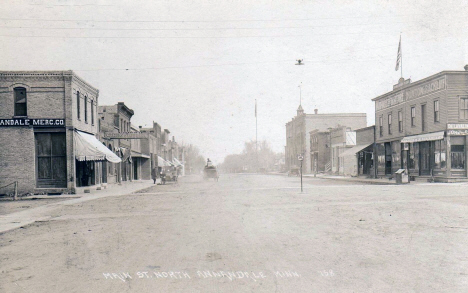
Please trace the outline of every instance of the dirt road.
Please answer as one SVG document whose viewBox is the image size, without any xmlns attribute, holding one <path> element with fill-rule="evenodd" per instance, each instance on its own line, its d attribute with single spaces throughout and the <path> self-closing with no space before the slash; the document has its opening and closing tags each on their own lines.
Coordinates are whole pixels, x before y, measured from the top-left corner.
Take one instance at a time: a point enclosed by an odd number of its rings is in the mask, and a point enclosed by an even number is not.
<svg viewBox="0 0 468 293">
<path fill-rule="evenodd" d="M 437 185 L 389 186 L 363 185 L 317 179 L 305 179 L 304 194 L 299 191 L 299 178 L 261 175 L 223 175 L 219 182 L 205 181 L 197 177 L 184 177 L 179 184 L 152 187 L 138 194 L 104 198 L 58 208 L 51 219 L 8 232 L 0 235 L 0 292 L 465 292 L 468 287 L 468 202 L 465 185 Z"/>
</svg>

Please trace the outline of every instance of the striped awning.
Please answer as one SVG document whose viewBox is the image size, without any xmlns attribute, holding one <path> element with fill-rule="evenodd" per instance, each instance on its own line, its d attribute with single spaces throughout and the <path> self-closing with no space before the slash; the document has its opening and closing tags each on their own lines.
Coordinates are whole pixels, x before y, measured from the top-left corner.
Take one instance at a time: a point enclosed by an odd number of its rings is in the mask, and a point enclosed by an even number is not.
<svg viewBox="0 0 468 293">
<path fill-rule="evenodd" d="M 79 131 L 75 131 L 74 135 L 75 149 L 75 156 L 78 161 L 99 161 L 106 160 L 113 163 L 117 163 L 121 162 L 121 159 L 104 145 L 93 135 L 89 134 Z"/>
<path fill-rule="evenodd" d="M 439 131 L 439 132 L 423 134 L 419 135 L 404 137 L 401 141 L 401 143 L 411 143 L 418 142 L 429 141 L 442 140 L 444 137 L 444 131 Z"/>
</svg>

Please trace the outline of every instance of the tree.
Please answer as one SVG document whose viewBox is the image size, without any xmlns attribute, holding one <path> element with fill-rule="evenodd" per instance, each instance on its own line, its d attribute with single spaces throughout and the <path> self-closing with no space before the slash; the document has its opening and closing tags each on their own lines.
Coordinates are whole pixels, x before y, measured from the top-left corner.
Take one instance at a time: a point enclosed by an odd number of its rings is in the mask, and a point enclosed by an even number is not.
<svg viewBox="0 0 468 293">
<path fill-rule="evenodd" d="M 267 170 L 273 170 L 278 157 L 278 154 L 273 151 L 270 147 L 267 141 L 262 141 L 258 143 L 258 149 L 255 142 L 251 140 L 244 143 L 244 149 L 241 154 L 231 154 L 225 157 L 223 162 L 219 167 L 225 172 L 231 173 L 246 172 L 257 172 L 262 169 Z"/>
</svg>

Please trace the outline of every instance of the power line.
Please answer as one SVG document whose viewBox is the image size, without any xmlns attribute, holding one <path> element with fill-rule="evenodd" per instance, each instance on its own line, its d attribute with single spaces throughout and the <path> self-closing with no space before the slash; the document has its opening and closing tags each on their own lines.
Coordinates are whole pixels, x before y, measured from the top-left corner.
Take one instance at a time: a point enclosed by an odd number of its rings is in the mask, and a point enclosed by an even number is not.
<svg viewBox="0 0 468 293">
<path fill-rule="evenodd" d="M 79 19 L 43 19 L 35 18 L 37 19 L 13 18 L 0 18 L 0 20 L 28 21 L 61 22 L 83 22 L 106 23 L 145 23 L 149 22 L 156 23 L 209 23 L 232 22 L 271 22 L 294 21 L 310 21 L 319 20 L 354 19 L 391 18 L 410 17 L 419 16 L 423 16 L 426 14 L 409 14 L 409 15 L 371 16 L 340 17 L 316 18 L 290 19 L 247 19 L 215 20 L 101 20 Z"/>
<path fill-rule="evenodd" d="M 275 38 L 298 37 L 328 36 L 335 35 L 354 35 L 377 34 L 398 34 L 402 31 L 390 32 L 391 31 L 374 32 L 367 32 L 337 33 L 332 33 L 292 35 L 262 35 L 246 36 L 248 35 L 240 36 L 175 36 L 124 36 L 126 37 L 118 36 L 73 36 L 31 35 L 0 35 L 0 37 L 23 38 L 45 38 L 68 39 L 224 39 L 247 38 Z M 417 31 L 405 31 L 408 32 L 419 32 Z"/>
<path fill-rule="evenodd" d="M 339 27 L 367 26 L 388 25 L 398 24 L 405 23 L 411 23 L 409 22 L 395 22 L 393 23 L 379 23 L 357 24 L 349 24 L 327 25 L 305 26 L 296 26 L 274 27 L 232 27 L 210 28 L 106 28 L 84 27 L 48 27 L 26 26 L 0 26 L 0 28 L 17 29 L 29 29 L 52 30 L 80 30 L 113 31 L 180 31 L 196 31 L 229 30 L 257 30 L 280 29 L 299 29 L 306 28 Z M 420 22 L 415 22 L 415 24 L 420 24 Z"/>
</svg>

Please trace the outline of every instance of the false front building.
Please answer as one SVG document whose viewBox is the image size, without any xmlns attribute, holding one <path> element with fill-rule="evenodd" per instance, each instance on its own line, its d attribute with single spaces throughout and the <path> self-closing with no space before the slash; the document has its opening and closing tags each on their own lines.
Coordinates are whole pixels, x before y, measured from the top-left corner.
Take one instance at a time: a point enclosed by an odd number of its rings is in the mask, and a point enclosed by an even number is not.
<svg viewBox="0 0 468 293">
<path fill-rule="evenodd" d="M 391 176 L 400 168 L 408 169 L 410 176 L 421 177 L 431 177 L 438 181 L 454 181 L 467 178 L 466 154 L 467 150 L 468 118 L 468 66 L 465 66 L 465 71 L 443 71 L 416 82 L 402 79 L 394 87 L 392 91 L 373 99 L 375 103 L 377 175 L 381 177 L 386 176 Z"/>
<path fill-rule="evenodd" d="M 106 161 L 119 162 L 120 160 L 114 153 L 97 140 L 95 136 L 98 131 L 97 108 L 99 91 L 87 83 L 71 71 L 0 71 L 0 187 L 18 181 L 18 193 L 75 192 L 76 187 L 96 185 L 102 183 L 102 162 Z"/>
</svg>

